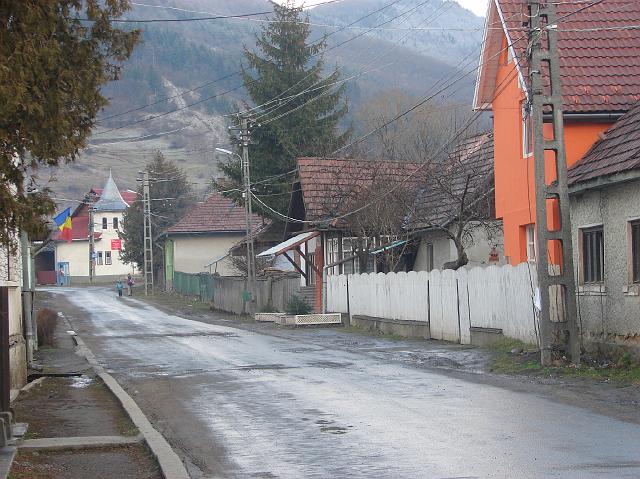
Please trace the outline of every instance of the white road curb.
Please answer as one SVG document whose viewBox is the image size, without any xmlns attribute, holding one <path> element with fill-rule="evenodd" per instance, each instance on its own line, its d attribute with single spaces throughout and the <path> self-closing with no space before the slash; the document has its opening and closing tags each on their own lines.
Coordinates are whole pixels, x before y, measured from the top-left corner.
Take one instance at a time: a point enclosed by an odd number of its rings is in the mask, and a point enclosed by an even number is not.
<svg viewBox="0 0 640 479">
<path fill-rule="evenodd" d="M 98 375 L 120 402 L 134 424 L 143 436 L 145 441 L 157 460 L 165 479 L 190 479 L 185 467 L 179 457 L 160 433 L 155 429 L 135 402 L 109 373 L 105 372 L 103 367 L 99 365 L 93 354 L 80 337 L 70 331 L 78 347 L 78 353 L 86 358 Z"/>
</svg>

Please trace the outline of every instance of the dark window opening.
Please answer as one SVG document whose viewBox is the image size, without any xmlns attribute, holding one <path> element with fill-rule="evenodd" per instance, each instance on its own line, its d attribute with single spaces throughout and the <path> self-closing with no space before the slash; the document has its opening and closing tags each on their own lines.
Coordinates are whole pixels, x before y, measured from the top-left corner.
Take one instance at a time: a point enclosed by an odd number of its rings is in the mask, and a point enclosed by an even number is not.
<svg viewBox="0 0 640 479">
<path fill-rule="evenodd" d="M 604 240 L 603 227 L 596 227 L 582 230 L 583 251 L 583 273 L 584 283 L 601 283 L 604 279 Z"/>
<path fill-rule="evenodd" d="M 632 265 L 633 283 L 640 283 L 640 221 L 636 221 L 631 223 L 632 251 Z"/>
<path fill-rule="evenodd" d="M 108 228 L 108 222 L 107 218 L 102 218 L 102 229 L 105 230 Z"/>
</svg>

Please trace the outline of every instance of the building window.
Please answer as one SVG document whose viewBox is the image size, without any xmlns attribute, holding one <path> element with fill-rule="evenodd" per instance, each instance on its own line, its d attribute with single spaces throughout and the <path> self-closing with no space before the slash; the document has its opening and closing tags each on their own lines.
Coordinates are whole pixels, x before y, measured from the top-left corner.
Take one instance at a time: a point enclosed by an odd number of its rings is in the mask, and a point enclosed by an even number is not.
<svg viewBox="0 0 640 479">
<path fill-rule="evenodd" d="M 100 251 L 97 252 L 96 264 L 99 265 L 103 265 L 103 253 Z"/>
<path fill-rule="evenodd" d="M 118 230 L 119 228 L 119 221 L 117 217 L 114 217 L 112 221 L 114 230 Z"/>
<path fill-rule="evenodd" d="M 332 238 L 327 241 L 327 252 L 328 264 L 332 264 L 339 261 L 340 257 L 340 253 L 339 246 L 340 238 Z M 340 265 L 336 265 L 328 269 L 328 274 L 340 274 Z"/>
<path fill-rule="evenodd" d="M 102 229 L 105 230 L 108 228 L 108 219 L 106 218 L 102 218 Z"/>
<path fill-rule="evenodd" d="M 434 248 L 432 243 L 427 243 L 426 246 L 426 270 L 429 272 L 433 270 L 434 268 Z"/>
<path fill-rule="evenodd" d="M 104 254 L 104 264 L 107 265 L 111 265 L 112 263 L 112 258 L 111 251 L 105 251 Z"/>
<path fill-rule="evenodd" d="M 583 281 L 585 284 L 590 283 L 599 283 L 603 282 L 604 276 L 604 241 L 603 226 L 591 228 L 581 230 L 582 238 L 582 255 Z"/>
<path fill-rule="evenodd" d="M 631 251 L 632 273 L 632 279 L 633 283 L 640 283 L 640 220 L 630 223 L 631 233 Z"/>
<path fill-rule="evenodd" d="M 537 256 L 537 244 L 536 237 L 535 224 L 526 225 L 526 245 L 527 261 L 531 263 L 536 262 Z"/>
<path fill-rule="evenodd" d="M 523 158 L 526 158 L 532 155 L 534 147 L 533 144 L 533 127 L 531 111 L 529 107 L 525 101 L 522 106 L 522 138 Z"/>
</svg>

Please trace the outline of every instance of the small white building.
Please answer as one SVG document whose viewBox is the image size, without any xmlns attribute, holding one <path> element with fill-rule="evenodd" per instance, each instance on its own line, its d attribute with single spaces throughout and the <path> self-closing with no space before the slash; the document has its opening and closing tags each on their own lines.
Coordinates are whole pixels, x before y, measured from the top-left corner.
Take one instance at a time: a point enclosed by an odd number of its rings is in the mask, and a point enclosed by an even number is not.
<svg viewBox="0 0 640 479">
<path fill-rule="evenodd" d="M 136 200 L 137 193 L 131 190 L 119 191 L 110 173 L 107 181 L 103 189 L 92 189 L 81 204 L 72 212 L 72 242 L 59 239 L 56 233 L 53 238 L 55 245 L 54 253 L 55 274 L 51 275 L 59 285 L 77 282 L 85 283 L 89 281 L 89 254 L 90 208 L 93 208 L 93 223 L 95 275 L 94 282 L 108 282 L 136 273 L 134 265 L 122 263 L 120 252 L 125 246 L 119 236 L 119 231 L 123 221 L 123 214 L 132 202 Z M 43 276 L 40 271 L 39 278 Z"/>
</svg>

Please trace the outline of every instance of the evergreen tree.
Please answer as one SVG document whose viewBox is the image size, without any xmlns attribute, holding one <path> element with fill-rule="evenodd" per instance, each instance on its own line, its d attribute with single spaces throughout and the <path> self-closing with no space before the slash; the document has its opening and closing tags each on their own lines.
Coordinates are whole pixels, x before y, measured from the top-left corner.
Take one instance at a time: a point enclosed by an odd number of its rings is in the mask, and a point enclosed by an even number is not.
<svg viewBox="0 0 640 479">
<path fill-rule="evenodd" d="M 168 228 L 177 222 L 186 212 L 187 208 L 193 204 L 191 188 L 184 170 L 180 169 L 175 163 L 167 159 L 158 151 L 152 161 L 145 168 L 149 172 L 152 220 L 152 233 L 154 240 Z M 139 199 L 126 210 L 123 216 L 123 226 L 120 232 L 120 237 L 123 241 L 124 247 L 121 253 L 122 260 L 126 263 L 134 263 L 142 270 L 144 266 L 144 244 L 142 186 L 137 190 Z M 154 271 L 158 271 L 161 267 L 163 259 L 157 247 L 154 251 Z M 162 241 L 155 241 L 155 244 L 162 244 Z"/>
<path fill-rule="evenodd" d="M 28 194 L 35 187 L 33 173 L 39 165 L 57 166 L 60 161 L 73 161 L 85 143 L 100 109 L 107 104 L 107 100 L 101 93 L 102 86 L 109 81 L 118 78 L 121 63 L 129 57 L 138 39 L 138 31 L 124 31 L 114 26 L 112 19 L 121 16 L 129 7 L 128 0 L 3 0 L 0 4 L 0 244 L 14 246 L 14 232 L 20 228 L 33 235 L 43 234 L 46 216 L 53 212 L 54 205 L 46 190 Z"/>
<path fill-rule="evenodd" d="M 267 24 L 256 38 L 258 53 L 245 48 L 246 65 L 242 71 L 244 85 L 253 103 L 261 108 L 252 111 L 257 123 L 251 130 L 250 162 L 252 183 L 259 182 L 276 175 L 280 175 L 295 169 L 295 158 L 302 156 L 325 156 L 346 143 L 351 132 L 350 128 L 340 133 L 340 123 L 348 111 L 347 103 L 343 98 L 346 85 L 335 86 L 341 75 L 337 67 L 325 77 L 322 52 L 326 45 L 325 39 L 312 43 L 308 40 L 311 32 L 308 16 L 304 15 L 301 7 L 296 7 L 291 4 L 281 5 L 271 2 L 275 15 L 272 22 Z M 263 200 L 271 206 L 285 213 L 289 202 L 290 176 L 255 185 L 256 194 L 270 195 Z M 220 168 L 236 187 L 241 185 L 241 171 L 238 157 L 226 158 Z M 231 138 L 239 154 L 240 149 L 236 138 Z"/>
</svg>

